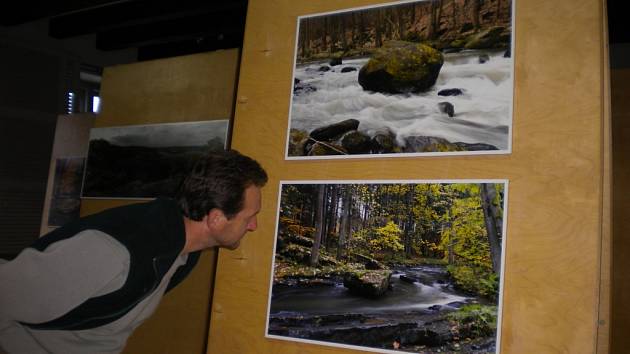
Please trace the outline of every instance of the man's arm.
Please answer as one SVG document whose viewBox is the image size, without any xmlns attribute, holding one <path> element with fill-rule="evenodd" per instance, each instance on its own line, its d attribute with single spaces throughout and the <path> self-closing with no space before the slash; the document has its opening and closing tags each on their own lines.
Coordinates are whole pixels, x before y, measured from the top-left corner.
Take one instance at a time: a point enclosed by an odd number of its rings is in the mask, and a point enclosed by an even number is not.
<svg viewBox="0 0 630 354">
<path fill-rule="evenodd" d="M 121 287 L 126 279 L 129 267 L 129 253 L 124 247 L 110 236 L 96 230 L 86 230 L 71 238 L 54 243 L 41 252 L 28 247 L 13 260 L 0 265 L 0 283 L 2 287 L 0 294 L 0 346 L 10 353 L 27 353 L 26 348 L 36 353 L 29 345 L 37 346 L 29 331 L 18 322 L 41 323 L 57 318 L 71 310 L 91 297 L 108 293 Z"/>
</svg>

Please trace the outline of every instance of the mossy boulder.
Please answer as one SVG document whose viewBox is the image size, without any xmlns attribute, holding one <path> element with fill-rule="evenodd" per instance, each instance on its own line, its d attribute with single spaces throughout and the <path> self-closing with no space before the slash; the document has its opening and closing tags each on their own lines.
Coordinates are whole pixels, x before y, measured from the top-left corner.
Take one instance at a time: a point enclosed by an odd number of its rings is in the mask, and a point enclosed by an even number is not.
<svg viewBox="0 0 630 354">
<path fill-rule="evenodd" d="M 410 136 L 405 139 L 405 146 L 403 150 L 405 152 L 411 153 L 428 152 L 441 152 L 464 151 L 464 149 L 449 141 L 445 139 L 437 137 L 425 136 Z"/>
<path fill-rule="evenodd" d="M 365 134 L 355 130 L 348 133 L 344 135 L 341 141 L 342 145 L 348 153 L 353 154 L 370 154 L 372 146 L 371 138 Z"/>
<path fill-rule="evenodd" d="M 316 156 L 339 155 L 343 155 L 348 153 L 343 147 L 339 145 L 331 143 L 317 142 L 308 148 L 307 156 Z"/>
<path fill-rule="evenodd" d="M 389 286 L 392 270 L 366 270 L 364 271 L 360 271 L 348 272 L 344 277 L 344 286 L 352 293 L 359 296 L 371 298 L 377 298 L 385 294 Z"/>
<path fill-rule="evenodd" d="M 308 140 L 308 133 L 302 130 L 292 128 L 289 135 L 289 139 L 288 156 L 303 156 L 305 153 L 305 146 Z"/>
<path fill-rule="evenodd" d="M 330 141 L 334 140 L 341 135 L 347 132 L 357 129 L 360 123 L 357 119 L 349 119 L 325 126 L 317 128 L 310 132 L 309 136 L 314 139 L 320 141 Z"/>
<path fill-rule="evenodd" d="M 362 67 L 359 73 L 359 83 L 364 90 L 386 93 L 396 93 L 425 92 L 435 84 L 444 60 L 442 54 L 436 49 L 424 44 L 401 41 L 389 41 L 374 53 L 370 60 Z"/>
</svg>

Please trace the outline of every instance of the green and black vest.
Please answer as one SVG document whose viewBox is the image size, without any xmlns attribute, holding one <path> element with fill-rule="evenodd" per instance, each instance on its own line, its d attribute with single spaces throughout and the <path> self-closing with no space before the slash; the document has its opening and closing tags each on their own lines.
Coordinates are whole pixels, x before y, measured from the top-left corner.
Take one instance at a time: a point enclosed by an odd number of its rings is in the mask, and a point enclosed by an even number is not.
<svg viewBox="0 0 630 354">
<path fill-rule="evenodd" d="M 154 291 L 181 252 L 185 244 L 185 230 L 182 215 L 176 203 L 170 199 L 157 199 L 151 202 L 130 205 L 111 209 L 79 219 L 49 233 L 40 238 L 30 247 L 42 251 L 55 242 L 69 238 L 85 230 L 98 230 L 109 235 L 126 247 L 130 255 L 129 273 L 123 286 L 114 292 L 88 299 L 69 312 L 56 319 L 43 323 L 21 323 L 33 329 L 58 330 L 81 330 L 95 328 L 112 322 L 122 317 Z M 186 264 L 178 268 L 170 280 L 166 291 L 170 290 L 182 281 L 195 266 L 200 256 L 200 252 L 189 253 Z"/>
</svg>

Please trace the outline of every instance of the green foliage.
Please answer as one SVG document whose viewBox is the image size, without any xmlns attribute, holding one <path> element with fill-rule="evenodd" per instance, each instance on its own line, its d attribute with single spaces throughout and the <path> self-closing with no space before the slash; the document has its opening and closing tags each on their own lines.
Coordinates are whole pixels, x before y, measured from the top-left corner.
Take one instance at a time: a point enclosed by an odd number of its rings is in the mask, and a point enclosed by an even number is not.
<svg viewBox="0 0 630 354">
<path fill-rule="evenodd" d="M 448 319 L 456 324 L 460 332 L 464 332 L 475 337 L 488 336 L 493 335 L 497 328 L 497 306 L 488 306 L 476 304 L 464 306 L 456 312 L 449 313 L 447 316 Z"/>
<path fill-rule="evenodd" d="M 394 252 L 398 251 L 403 250 L 403 246 L 400 242 L 400 237 L 402 232 L 398 226 L 390 220 L 385 226 L 376 229 L 375 232 L 376 237 L 368 242 L 370 246 L 374 252 L 380 252 L 387 251 Z"/>
<path fill-rule="evenodd" d="M 499 276 L 490 269 L 465 265 L 447 265 L 447 270 L 459 288 L 468 292 L 477 294 L 492 299 L 496 298 L 499 288 Z"/>
<path fill-rule="evenodd" d="M 404 248 L 400 241 L 402 230 L 394 223 L 390 221 L 383 227 L 368 228 L 357 231 L 353 233 L 351 241 L 351 247 L 358 249 L 362 249 L 366 250 L 377 259 L 383 259 L 387 256 L 390 256 L 394 253 L 403 250 Z"/>
<path fill-rule="evenodd" d="M 441 233 L 441 241 L 439 247 L 444 253 L 450 264 L 448 270 L 458 287 L 466 291 L 491 298 L 495 297 L 498 292 L 499 277 L 492 271 L 492 262 L 489 243 L 485 226 L 483 212 L 481 208 L 480 189 L 478 184 L 455 184 L 450 186 L 452 193 L 458 196 L 452 204 L 449 211 L 444 215 L 443 222 L 444 226 Z"/>
</svg>

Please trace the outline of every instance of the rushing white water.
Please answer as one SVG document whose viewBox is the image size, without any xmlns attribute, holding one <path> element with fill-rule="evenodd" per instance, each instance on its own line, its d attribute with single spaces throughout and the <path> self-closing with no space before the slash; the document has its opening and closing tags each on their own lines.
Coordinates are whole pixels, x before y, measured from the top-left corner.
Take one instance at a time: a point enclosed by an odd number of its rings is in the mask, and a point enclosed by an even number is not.
<svg viewBox="0 0 630 354">
<path fill-rule="evenodd" d="M 368 58 L 348 60 L 326 72 L 320 72 L 321 63 L 298 66 L 295 71 L 295 78 L 299 79 L 301 84 L 313 87 L 316 91 L 302 92 L 294 95 L 291 110 L 291 127 L 307 131 L 352 118 L 360 121 L 359 130 L 371 136 L 388 129 L 395 133 L 399 144 L 403 144 L 405 138 L 409 136 L 431 136 L 444 138 L 452 142 L 479 143 L 491 144 L 502 150 L 509 148 L 509 129 L 511 125 L 510 104 L 512 97 L 511 58 L 503 58 L 503 52 L 473 51 L 464 51 L 459 53 L 447 54 L 436 83 L 429 91 L 418 94 L 383 94 L 363 90 L 358 83 L 358 71 L 367 62 Z M 450 117 L 439 110 L 438 103 L 447 101 L 454 105 L 455 117 Z M 437 91 L 453 88 L 463 89 L 464 94 L 459 96 L 439 96 Z M 478 62 L 481 54 L 488 54 L 489 60 L 482 64 Z M 356 71 L 341 73 L 343 67 L 355 67 Z"/>
</svg>

